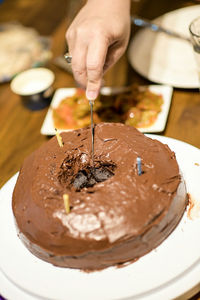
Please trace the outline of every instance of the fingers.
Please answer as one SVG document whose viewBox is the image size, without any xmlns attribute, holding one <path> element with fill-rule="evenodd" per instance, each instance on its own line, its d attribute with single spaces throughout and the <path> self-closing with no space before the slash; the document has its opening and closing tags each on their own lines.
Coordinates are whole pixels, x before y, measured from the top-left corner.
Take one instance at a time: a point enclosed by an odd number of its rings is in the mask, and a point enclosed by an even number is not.
<svg viewBox="0 0 200 300">
<path fill-rule="evenodd" d="M 69 50 L 70 55 L 72 55 L 72 69 L 74 77 L 77 83 L 81 86 L 86 88 L 86 95 L 89 100 L 93 100 L 97 98 L 101 85 L 102 78 L 104 65 L 106 58 L 108 47 L 108 42 L 105 37 L 98 34 L 87 42 L 87 39 L 80 38 L 77 34 L 73 35 L 67 32 L 67 38 Z"/>
<path fill-rule="evenodd" d="M 107 71 L 107 70 L 111 68 L 119 59 L 124 53 L 126 49 L 126 48 L 123 44 L 116 42 L 118 43 L 115 43 L 108 48 L 107 56 L 106 59 L 103 70 L 103 76 Z"/>
<path fill-rule="evenodd" d="M 79 84 L 78 85 L 85 88 L 87 83 L 86 61 L 87 51 L 87 44 L 83 41 L 85 40 L 77 38 L 75 34 L 69 30 L 66 37 L 67 39 L 69 51 L 70 55 L 72 55 L 72 63 L 71 65 L 75 81 Z"/>
<path fill-rule="evenodd" d="M 108 42 L 105 37 L 103 37 L 97 36 L 97 37 L 93 39 L 88 48 L 87 55 L 86 64 L 87 76 L 87 80 L 86 95 L 89 100 L 95 100 L 98 96 L 101 85 L 102 78 L 103 74 L 103 70 L 106 58 L 108 47 Z"/>
<path fill-rule="evenodd" d="M 85 88 L 87 83 L 87 76 L 86 65 L 87 47 L 86 45 L 82 45 L 81 49 L 79 46 L 76 46 L 75 48 L 73 52 L 72 50 L 72 70 L 76 81 L 81 87 Z"/>
<path fill-rule="evenodd" d="M 89 100 L 93 100 L 96 99 L 99 93 L 103 76 L 108 69 L 117 61 L 124 52 L 126 48 L 122 42 L 115 42 L 109 46 L 109 42 L 104 36 L 97 33 L 95 37 L 89 39 L 89 40 L 81 38 L 77 35 L 71 36 L 67 36 L 68 40 L 69 51 L 72 56 L 72 70 L 76 81 L 81 87 L 86 88 L 86 95 Z"/>
<path fill-rule="evenodd" d="M 69 52 L 72 56 L 72 69 L 75 79 L 81 86 L 86 87 L 86 94 L 89 100 L 95 99 L 98 95 L 100 89 L 103 73 L 114 64 L 124 51 L 124 45 L 127 45 L 130 28 L 130 20 L 129 16 L 130 6 L 130 1 L 116 1 L 115 5 L 110 1 L 105 0 L 103 6 L 102 4 L 98 5 L 99 1 L 87 1 L 73 21 L 68 30 L 66 36 L 69 48 Z"/>
</svg>

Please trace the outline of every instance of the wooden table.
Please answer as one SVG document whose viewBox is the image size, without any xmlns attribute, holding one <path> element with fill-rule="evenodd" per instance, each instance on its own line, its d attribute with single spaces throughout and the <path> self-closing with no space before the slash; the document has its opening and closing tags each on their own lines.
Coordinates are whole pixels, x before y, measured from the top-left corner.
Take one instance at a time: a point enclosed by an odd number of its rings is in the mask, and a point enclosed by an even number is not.
<svg viewBox="0 0 200 300">
<path fill-rule="evenodd" d="M 30 111 L 23 106 L 20 98 L 11 92 L 9 83 L 0 84 L 0 187 L 4 186 L 7 180 L 17 172 L 22 164 L 25 157 L 49 138 L 40 134 L 40 130 L 48 108 L 38 111 Z M 53 57 L 47 66 L 55 73 L 55 79 L 54 88 L 69 87 L 76 86 L 72 75 L 56 67 L 53 62 L 53 58 L 64 53 L 66 45 L 64 37 L 65 32 L 71 18 L 77 8 L 74 1 L 60 0 L 37 0 L 33 1 L 19 0 L 8 0 L 0 5 L 0 23 L 16 20 L 27 26 L 35 27 L 41 34 L 50 35 L 53 41 L 52 45 Z M 174 89 L 172 103 L 166 128 L 162 134 L 191 144 L 196 147 L 200 148 L 200 96 L 198 90 L 194 90 Z M 164 1 L 150 0 L 133 1 L 133 8 L 134 12 L 148 18 L 153 18 L 168 11 L 181 7 L 194 4 L 194 1 L 168 0 L 164 5 Z M 105 77 L 106 85 L 118 86 L 133 82 L 144 83 L 150 83 L 138 75 L 130 66 L 127 61 L 126 54 L 120 60 L 108 73 Z M 200 299 L 200 293 L 191 299 Z M 120 76 L 115 76 L 115 74 L 120 74 Z"/>
</svg>

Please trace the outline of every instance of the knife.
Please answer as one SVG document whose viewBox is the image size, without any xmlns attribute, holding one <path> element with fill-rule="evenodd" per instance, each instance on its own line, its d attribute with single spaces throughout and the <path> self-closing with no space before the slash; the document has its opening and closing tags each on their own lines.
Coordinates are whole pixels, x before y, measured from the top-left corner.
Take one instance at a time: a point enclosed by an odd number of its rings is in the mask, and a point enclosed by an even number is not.
<svg viewBox="0 0 200 300">
<path fill-rule="evenodd" d="M 90 107 L 91 113 L 91 130 L 92 146 L 92 163 L 94 167 L 94 130 L 93 115 L 93 110 L 94 100 L 89 100 Z"/>
<path fill-rule="evenodd" d="M 92 162 L 94 168 L 94 131 L 93 114 L 93 110 L 94 100 L 89 100 L 90 107 L 91 113 L 91 132 L 92 148 Z M 66 62 L 67 60 L 68 66 L 71 65 L 72 57 L 69 53 L 65 53 L 64 55 L 64 59 Z M 55 62 L 57 64 L 58 64 L 63 67 L 63 57 L 58 57 Z M 70 70 L 71 72 L 71 68 L 67 68 L 68 72 Z M 64 65 L 66 65 L 65 63 Z M 66 70 L 66 67 L 65 68 Z"/>
</svg>

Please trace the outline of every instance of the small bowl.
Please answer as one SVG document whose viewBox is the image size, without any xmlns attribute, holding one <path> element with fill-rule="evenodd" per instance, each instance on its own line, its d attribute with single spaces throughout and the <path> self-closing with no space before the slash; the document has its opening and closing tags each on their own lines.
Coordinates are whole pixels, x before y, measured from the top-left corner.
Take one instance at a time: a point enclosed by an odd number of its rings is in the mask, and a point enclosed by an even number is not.
<svg viewBox="0 0 200 300">
<path fill-rule="evenodd" d="M 52 85 L 54 81 L 55 77 L 53 72 L 48 69 L 44 68 L 33 68 L 20 73 L 11 81 L 11 90 L 16 94 L 20 95 L 22 99 L 23 104 L 28 108 L 32 110 L 37 110 L 42 109 L 50 104 L 52 93 Z"/>
</svg>

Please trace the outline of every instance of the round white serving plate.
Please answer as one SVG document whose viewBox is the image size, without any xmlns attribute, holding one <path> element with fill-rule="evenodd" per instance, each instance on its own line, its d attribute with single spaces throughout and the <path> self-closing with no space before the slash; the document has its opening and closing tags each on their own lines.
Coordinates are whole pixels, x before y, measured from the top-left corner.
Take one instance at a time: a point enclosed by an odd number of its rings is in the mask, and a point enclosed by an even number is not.
<svg viewBox="0 0 200 300">
<path fill-rule="evenodd" d="M 147 28 L 138 31 L 132 39 L 128 51 L 128 55 L 129 61 L 132 66 L 139 74 L 152 81 L 157 83 L 169 85 L 180 88 L 199 88 L 200 84 L 198 78 L 197 66 L 194 55 L 192 45 L 187 41 L 172 37 L 164 33 L 154 32 Z M 200 15 L 200 4 L 176 10 L 163 15 L 152 21 L 168 29 L 189 37 L 189 25 L 191 21 Z"/>
<path fill-rule="evenodd" d="M 193 220 L 188 219 L 186 212 L 179 224 L 170 236 L 158 247 L 134 263 L 122 268 L 111 267 L 102 271 L 87 273 L 77 270 L 56 267 L 39 259 L 34 256 L 26 249 L 17 236 L 12 211 L 11 204 L 12 192 L 18 175 L 14 175 L 5 185 L 1 190 L 0 195 L 0 238 L 1 242 L 0 261 L 0 293 L 9 300 L 31 300 L 35 299 L 64 300 L 68 299 L 73 300 L 83 299 L 92 300 L 124 300 L 137 299 L 148 300 L 173 299 L 177 297 L 181 299 L 188 299 L 188 297 L 197 292 L 200 287 L 200 217 Z M 188 192 L 198 205 L 200 205 L 200 187 L 199 183 L 200 173 L 200 150 L 188 144 L 169 138 L 153 135 L 147 135 L 169 145 L 169 146 L 175 153 L 186 183 Z M 21 292 L 21 298 L 18 297 Z"/>
</svg>

